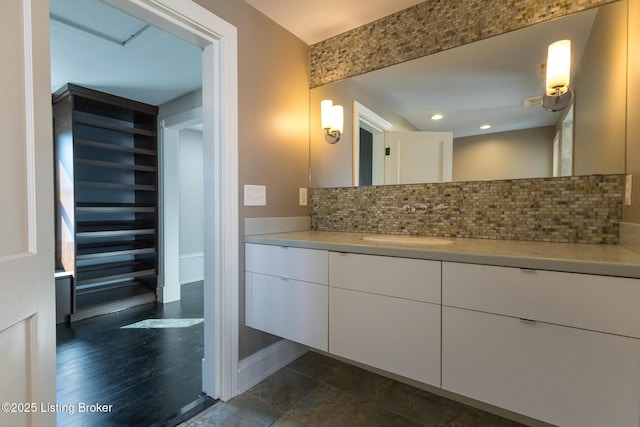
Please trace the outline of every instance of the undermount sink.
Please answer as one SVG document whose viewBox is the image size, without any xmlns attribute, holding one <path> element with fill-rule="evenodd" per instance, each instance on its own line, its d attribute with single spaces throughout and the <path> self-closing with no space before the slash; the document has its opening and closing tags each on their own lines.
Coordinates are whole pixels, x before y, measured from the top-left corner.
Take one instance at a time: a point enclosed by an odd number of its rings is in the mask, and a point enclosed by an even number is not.
<svg viewBox="0 0 640 427">
<path fill-rule="evenodd" d="M 362 237 L 362 240 L 366 241 L 386 243 L 393 243 L 417 245 L 447 245 L 455 243 L 451 240 L 438 237 L 416 236 L 394 235 L 370 235 Z"/>
</svg>

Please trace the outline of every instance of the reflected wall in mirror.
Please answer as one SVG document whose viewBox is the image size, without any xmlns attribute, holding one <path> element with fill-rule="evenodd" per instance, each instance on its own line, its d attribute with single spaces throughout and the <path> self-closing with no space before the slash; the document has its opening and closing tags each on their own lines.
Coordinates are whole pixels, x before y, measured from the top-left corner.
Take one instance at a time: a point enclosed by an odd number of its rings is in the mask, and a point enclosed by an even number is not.
<svg viewBox="0 0 640 427">
<path fill-rule="evenodd" d="M 449 132 L 453 133 L 452 181 L 508 179 L 576 175 L 625 173 L 625 141 L 627 42 L 627 3 L 623 0 L 551 21 L 315 88 L 310 91 L 310 187 L 315 188 L 360 185 L 360 128 L 372 132 L 370 123 L 359 115 L 354 105 L 364 106 L 390 124 L 392 132 Z M 570 39 L 572 43 L 571 86 L 575 94 L 572 107 L 555 114 L 543 109 L 539 100 L 545 89 L 545 66 L 548 44 L 561 39 Z M 320 102 L 324 98 L 344 106 L 344 131 L 341 141 L 335 145 L 325 143 L 320 123 Z M 383 175 L 389 177 L 388 150 L 390 143 L 386 130 L 380 130 L 384 143 L 372 145 L 385 153 L 375 152 L 368 159 L 383 159 L 381 165 L 365 165 L 364 169 L 387 168 Z M 376 178 L 362 185 L 393 183 L 387 179 Z M 429 119 L 435 113 L 444 117 L 436 121 Z M 492 125 L 489 129 L 479 129 L 484 124 Z"/>
</svg>

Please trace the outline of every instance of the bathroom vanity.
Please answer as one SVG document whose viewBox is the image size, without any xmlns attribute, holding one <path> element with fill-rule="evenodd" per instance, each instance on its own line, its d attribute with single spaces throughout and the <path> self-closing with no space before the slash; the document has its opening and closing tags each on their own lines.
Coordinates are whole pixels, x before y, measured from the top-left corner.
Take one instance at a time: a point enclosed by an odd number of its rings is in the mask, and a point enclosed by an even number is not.
<svg viewBox="0 0 640 427">
<path fill-rule="evenodd" d="M 246 237 L 246 325 L 281 337 L 438 388 L 557 425 L 576 426 L 598 425 L 639 426 L 640 418 L 640 255 L 621 246 L 459 239 L 426 242 L 371 238 L 363 234 L 307 231 Z"/>
</svg>

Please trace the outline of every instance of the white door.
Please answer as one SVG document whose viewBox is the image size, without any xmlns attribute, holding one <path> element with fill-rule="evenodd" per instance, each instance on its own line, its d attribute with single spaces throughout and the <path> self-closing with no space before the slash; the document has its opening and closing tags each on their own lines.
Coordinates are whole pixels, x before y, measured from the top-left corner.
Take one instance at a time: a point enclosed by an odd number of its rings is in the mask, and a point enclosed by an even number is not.
<svg viewBox="0 0 640 427">
<path fill-rule="evenodd" d="M 3 83 L 3 101 L 0 105 L 0 194 L 2 198 L 0 213 L 0 341 L 0 401 L 3 405 L 0 414 L 0 425 L 7 426 L 55 425 L 55 413 L 49 405 L 55 405 L 55 337 L 53 191 L 53 174 L 49 62 L 48 1 L 12 0 L 3 2 L 0 18 L 0 48 L 5 66 L 0 68 L 0 77 Z"/>
<path fill-rule="evenodd" d="M 452 178 L 452 158 L 453 138 L 451 132 L 408 132 L 392 131 L 387 133 L 387 143 L 388 151 L 386 184 L 404 184 L 438 182 L 450 182 Z"/>
</svg>

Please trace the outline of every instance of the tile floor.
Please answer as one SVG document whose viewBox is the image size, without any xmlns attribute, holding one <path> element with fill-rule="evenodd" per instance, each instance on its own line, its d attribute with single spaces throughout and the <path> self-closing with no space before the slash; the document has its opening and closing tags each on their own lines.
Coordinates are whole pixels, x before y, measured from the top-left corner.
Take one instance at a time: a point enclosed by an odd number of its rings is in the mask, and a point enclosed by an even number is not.
<svg viewBox="0 0 640 427">
<path fill-rule="evenodd" d="M 219 402 L 179 427 L 244 427 L 270 426 L 277 427 L 351 427 L 364 426 L 371 427 L 478 426 L 522 426 L 517 423 L 412 387 L 314 352 L 309 352 L 243 394 L 225 403 Z"/>
</svg>

